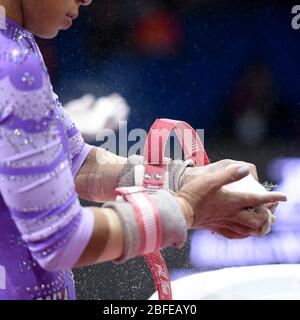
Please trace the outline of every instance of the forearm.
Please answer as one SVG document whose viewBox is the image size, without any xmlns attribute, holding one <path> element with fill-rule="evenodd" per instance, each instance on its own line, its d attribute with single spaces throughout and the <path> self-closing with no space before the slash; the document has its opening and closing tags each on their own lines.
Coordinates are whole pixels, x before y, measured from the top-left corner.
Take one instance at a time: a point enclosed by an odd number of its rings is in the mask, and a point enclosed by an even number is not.
<svg viewBox="0 0 300 320">
<path fill-rule="evenodd" d="M 128 160 L 126 158 L 120 157 L 103 149 L 95 146 L 90 153 L 77 175 L 75 179 L 76 190 L 80 198 L 90 201 L 99 202 L 103 202 L 110 201 L 115 199 L 115 190 L 118 186 L 124 166 Z"/>
<path fill-rule="evenodd" d="M 92 209 L 94 216 L 94 227 L 92 235 L 88 244 L 86 248 L 76 266 L 77 267 L 89 265 L 118 259 L 122 255 L 123 247 L 123 235 L 121 222 L 117 214 L 114 210 L 108 208 L 102 209 L 94 207 L 90 209 Z"/>
</svg>

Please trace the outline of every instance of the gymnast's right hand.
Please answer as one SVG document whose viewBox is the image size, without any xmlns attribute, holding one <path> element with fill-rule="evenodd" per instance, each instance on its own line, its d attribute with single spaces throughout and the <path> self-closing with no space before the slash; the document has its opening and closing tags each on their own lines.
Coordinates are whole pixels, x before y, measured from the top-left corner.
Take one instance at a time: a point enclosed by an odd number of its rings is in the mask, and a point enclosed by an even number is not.
<svg viewBox="0 0 300 320">
<path fill-rule="evenodd" d="M 235 239 L 241 239 L 253 235 L 261 235 L 266 225 L 270 223 L 269 219 L 272 212 L 264 205 L 268 203 L 275 203 L 281 201 L 288 201 L 284 194 L 276 192 L 271 192 L 265 195 L 258 195 L 251 193 L 234 192 L 224 188 L 223 186 L 242 179 L 250 173 L 247 166 L 236 165 L 228 167 L 225 171 L 214 173 L 206 173 L 186 184 L 176 195 L 178 201 L 181 207 L 189 228 L 194 229 L 207 229 L 218 233 L 228 238 Z M 245 208 L 258 208 L 254 211 Z"/>
</svg>

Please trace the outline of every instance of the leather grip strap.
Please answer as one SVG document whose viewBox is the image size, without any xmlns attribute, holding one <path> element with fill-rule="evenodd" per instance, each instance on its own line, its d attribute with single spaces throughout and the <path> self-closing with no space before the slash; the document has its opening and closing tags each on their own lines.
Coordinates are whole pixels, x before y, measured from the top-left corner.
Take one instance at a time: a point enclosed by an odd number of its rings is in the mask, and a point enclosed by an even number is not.
<svg viewBox="0 0 300 320">
<path fill-rule="evenodd" d="M 188 160 L 193 160 L 197 166 L 208 165 L 210 163 L 202 143 L 197 133 L 191 126 L 184 122 L 180 121 L 165 119 L 158 119 L 153 125 L 150 130 L 146 142 L 144 152 L 145 165 L 144 186 L 150 194 L 155 194 L 158 190 L 163 188 L 165 178 L 166 166 L 164 163 L 164 158 L 168 140 L 172 132 L 174 131 L 184 152 L 185 158 Z M 153 275 L 160 300 L 172 300 L 172 296 L 171 283 L 168 268 L 159 250 L 155 252 L 144 256 Z"/>
</svg>

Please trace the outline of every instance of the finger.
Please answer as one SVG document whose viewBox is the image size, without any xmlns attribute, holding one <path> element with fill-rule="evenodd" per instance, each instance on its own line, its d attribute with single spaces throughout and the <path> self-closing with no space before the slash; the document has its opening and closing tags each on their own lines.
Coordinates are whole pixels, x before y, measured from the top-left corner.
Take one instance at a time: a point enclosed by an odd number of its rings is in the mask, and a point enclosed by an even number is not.
<svg viewBox="0 0 300 320">
<path fill-rule="evenodd" d="M 240 224 L 252 229 L 253 230 L 260 230 L 266 222 L 267 220 L 266 216 L 263 214 L 258 214 L 254 211 L 247 210 L 243 210 L 239 212 L 231 219 L 232 222 Z"/>
<path fill-rule="evenodd" d="M 261 199 L 264 204 L 266 203 L 273 202 L 273 203 L 286 202 L 287 200 L 287 196 L 284 194 L 280 192 L 270 192 L 265 195 L 262 196 L 262 199 Z"/>
<path fill-rule="evenodd" d="M 268 220 L 261 229 L 256 235 L 256 236 L 261 237 L 263 237 L 271 232 L 272 219 L 272 215 L 269 215 L 268 218 Z"/>
<path fill-rule="evenodd" d="M 219 228 L 221 229 L 216 229 L 215 231 L 222 236 L 229 239 L 242 239 L 247 238 L 247 236 L 243 236 L 234 232 L 231 231 L 225 228 Z"/>
<path fill-rule="evenodd" d="M 237 200 L 239 202 L 239 206 L 244 208 L 251 207 L 258 207 L 268 203 L 277 202 L 283 202 L 287 201 L 287 197 L 283 194 L 278 192 L 270 192 L 264 195 L 260 195 L 248 193 L 231 192 L 231 196 L 236 198 L 236 202 Z"/>
<path fill-rule="evenodd" d="M 258 177 L 258 175 L 257 170 L 255 165 L 250 163 L 245 162 L 245 165 L 247 165 L 249 169 L 250 172 L 257 181 L 259 180 Z"/>
<path fill-rule="evenodd" d="M 261 207 L 257 208 L 253 211 L 249 211 L 252 216 L 249 221 L 251 221 L 252 224 L 257 226 L 254 231 L 253 235 L 259 236 L 260 237 L 264 236 L 270 232 L 271 230 L 271 225 L 275 223 L 275 216 L 273 216 L 270 210 L 264 207 Z M 248 213 L 244 212 L 243 212 L 245 216 Z M 249 213 L 248 216 L 249 218 Z"/>
<path fill-rule="evenodd" d="M 278 202 L 274 203 L 270 203 L 263 205 L 273 213 L 271 214 L 274 214 L 279 204 Z"/>
<path fill-rule="evenodd" d="M 254 178 L 258 181 L 258 176 L 256 167 L 254 164 L 242 161 L 233 160 L 229 159 L 225 159 L 218 162 L 212 164 L 212 166 L 216 165 L 217 168 L 223 168 L 223 169 L 231 167 L 234 165 L 244 165 L 249 168 L 250 173 L 252 174 Z M 217 171 L 219 171 L 218 169 Z"/>
<path fill-rule="evenodd" d="M 232 165 L 227 168 L 223 171 L 211 174 L 210 177 L 209 181 L 212 189 L 218 189 L 225 185 L 238 181 L 247 176 L 250 172 L 248 167 L 243 165 L 238 164 L 240 165 Z"/>
<path fill-rule="evenodd" d="M 230 161 L 232 162 L 231 164 L 227 166 L 227 168 L 231 167 L 233 165 L 237 165 L 237 164 L 246 166 L 246 168 L 247 166 L 250 172 L 257 181 L 258 181 L 258 176 L 256 166 L 254 164 L 242 161 Z"/>
<path fill-rule="evenodd" d="M 232 232 L 240 235 L 241 236 L 246 237 L 257 234 L 260 230 L 261 229 L 255 228 L 251 228 L 244 225 L 238 224 L 240 223 L 231 222 L 230 224 L 226 225 L 226 229 Z"/>
<path fill-rule="evenodd" d="M 276 221 L 276 219 L 274 215 L 272 215 L 271 211 L 268 209 L 264 207 L 261 207 L 256 210 L 256 214 L 258 215 L 262 215 L 266 217 L 266 221 L 264 225 L 263 225 L 261 229 L 257 234 L 257 236 L 262 237 L 271 232 L 271 227 Z"/>
</svg>

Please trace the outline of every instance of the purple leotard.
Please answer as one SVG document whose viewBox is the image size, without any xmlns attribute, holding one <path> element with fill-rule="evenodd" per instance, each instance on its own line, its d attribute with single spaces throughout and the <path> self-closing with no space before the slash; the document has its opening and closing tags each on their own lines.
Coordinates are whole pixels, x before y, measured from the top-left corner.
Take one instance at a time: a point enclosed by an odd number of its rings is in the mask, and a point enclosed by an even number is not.
<svg viewBox="0 0 300 320">
<path fill-rule="evenodd" d="M 56 96 L 53 92 L 45 64 L 32 34 L 13 22 L 6 19 L 6 29 L 0 30 L 0 299 L 75 299 L 75 289 L 73 277 L 70 269 L 75 265 L 91 237 L 94 222 L 92 210 L 81 207 L 75 189 L 74 178 L 91 150 L 91 146 L 85 144 L 80 134 L 64 111 Z"/>
</svg>

